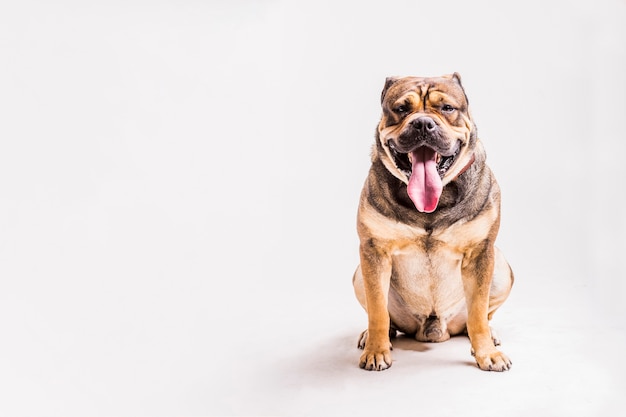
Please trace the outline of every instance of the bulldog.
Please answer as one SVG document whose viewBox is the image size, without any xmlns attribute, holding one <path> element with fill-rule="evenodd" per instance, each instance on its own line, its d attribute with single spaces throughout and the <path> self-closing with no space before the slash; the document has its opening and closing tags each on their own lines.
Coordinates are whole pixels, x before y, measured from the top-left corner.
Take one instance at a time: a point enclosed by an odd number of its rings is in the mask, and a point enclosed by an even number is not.
<svg viewBox="0 0 626 417">
<path fill-rule="evenodd" d="M 494 245 L 500 222 L 500 190 L 492 172 L 486 164 L 486 155 L 470 112 L 460 76 L 456 73 L 436 78 L 411 77 L 387 78 L 381 96 L 382 112 L 371 157 L 371 166 L 361 194 L 357 216 L 360 262 L 352 278 L 357 299 L 367 312 L 368 326 L 359 338 L 358 347 L 363 349 L 359 367 L 368 370 L 384 370 L 392 365 L 390 338 L 401 332 L 423 342 L 442 342 L 455 335 L 467 333 L 478 368 L 483 370 L 502 371 L 510 369 L 512 361 L 497 348 L 500 342 L 488 324 L 494 313 L 508 297 L 514 280 L 513 272 L 502 254 Z"/>
</svg>

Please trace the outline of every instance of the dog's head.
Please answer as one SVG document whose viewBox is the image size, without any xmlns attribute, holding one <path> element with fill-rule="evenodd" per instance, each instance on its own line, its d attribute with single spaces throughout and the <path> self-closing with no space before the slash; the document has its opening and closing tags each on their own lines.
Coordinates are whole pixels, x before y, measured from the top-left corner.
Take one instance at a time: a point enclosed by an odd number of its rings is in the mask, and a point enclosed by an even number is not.
<svg viewBox="0 0 626 417">
<path fill-rule="evenodd" d="M 469 112 L 468 103 L 459 75 L 455 74 L 434 78 L 409 77 L 397 78 L 387 78 L 381 97 L 383 114 L 378 127 L 378 149 L 383 151 L 380 156 L 387 169 L 396 177 L 406 183 L 409 196 L 419 211 L 429 213 L 436 209 L 443 187 L 462 173 L 473 161 L 473 148 L 477 140 L 476 129 Z"/>
</svg>

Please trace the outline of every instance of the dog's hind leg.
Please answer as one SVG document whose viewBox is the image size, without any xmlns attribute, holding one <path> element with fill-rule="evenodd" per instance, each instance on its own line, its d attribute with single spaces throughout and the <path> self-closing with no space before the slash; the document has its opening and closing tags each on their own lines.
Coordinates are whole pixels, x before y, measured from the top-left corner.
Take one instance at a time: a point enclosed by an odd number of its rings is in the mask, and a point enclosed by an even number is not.
<svg viewBox="0 0 626 417">
<path fill-rule="evenodd" d="M 354 273 L 352 281 L 356 297 L 359 302 L 363 308 L 367 311 L 365 290 L 364 286 L 362 273 L 360 264 Z"/>
<path fill-rule="evenodd" d="M 496 310 L 505 302 L 509 295 L 514 281 L 514 276 L 511 268 L 500 250 L 496 246 L 494 253 L 495 257 L 493 277 L 491 284 L 489 300 L 488 319 L 491 320 Z M 493 330 L 492 333 L 492 338 L 494 338 L 494 343 L 497 338 L 493 336 Z"/>
</svg>

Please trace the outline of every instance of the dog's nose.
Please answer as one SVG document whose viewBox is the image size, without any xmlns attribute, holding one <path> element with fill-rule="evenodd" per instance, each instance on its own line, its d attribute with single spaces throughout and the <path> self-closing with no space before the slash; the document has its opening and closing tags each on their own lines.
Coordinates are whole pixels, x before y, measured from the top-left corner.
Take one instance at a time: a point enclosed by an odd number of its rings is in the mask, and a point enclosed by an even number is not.
<svg viewBox="0 0 626 417">
<path fill-rule="evenodd" d="M 421 131 L 427 133 L 433 132 L 437 126 L 434 120 L 430 117 L 426 116 L 422 116 L 412 121 L 411 124 L 416 130 Z"/>
</svg>

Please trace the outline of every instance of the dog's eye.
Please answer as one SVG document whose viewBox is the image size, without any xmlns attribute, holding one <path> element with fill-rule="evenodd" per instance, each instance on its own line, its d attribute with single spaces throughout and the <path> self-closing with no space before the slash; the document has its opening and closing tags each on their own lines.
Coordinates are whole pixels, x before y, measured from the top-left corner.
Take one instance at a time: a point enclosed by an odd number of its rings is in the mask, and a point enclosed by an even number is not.
<svg viewBox="0 0 626 417">
<path fill-rule="evenodd" d="M 448 104 L 446 104 L 442 106 L 442 111 L 445 112 L 451 112 L 455 110 L 455 108 Z"/>
<path fill-rule="evenodd" d="M 401 105 L 396 107 L 392 110 L 396 113 L 401 115 L 407 112 L 407 106 L 403 105 Z"/>
</svg>

